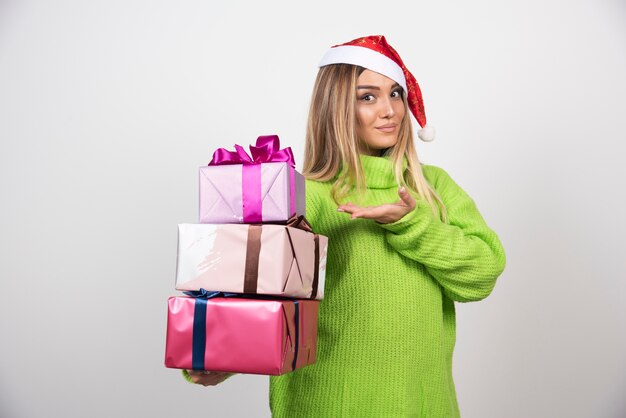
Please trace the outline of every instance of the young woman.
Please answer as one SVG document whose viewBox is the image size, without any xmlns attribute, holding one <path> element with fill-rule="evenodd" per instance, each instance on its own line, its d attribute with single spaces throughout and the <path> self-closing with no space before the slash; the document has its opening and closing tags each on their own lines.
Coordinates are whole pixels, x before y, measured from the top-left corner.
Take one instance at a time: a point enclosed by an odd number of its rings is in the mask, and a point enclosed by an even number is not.
<svg viewBox="0 0 626 418">
<path fill-rule="evenodd" d="M 482 218 L 473 201 L 440 167 L 420 164 L 414 145 L 410 111 L 422 127 L 418 135 L 425 140 L 431 140 L 434 132 L 427 125 L 419 86 L 398 55 L 382 36 L 369 36 L 331 48 L 323 58 L 313 92 L 307 131 L 303 174 L 307 177 L 307 217 L 316 232 L 329 237 L 325 294 L 320 306 L 317 359 L 315 364 L 288 374 L 271 378 L 270 401 L 273 417 L 459 417 L 452 374 L 452 358 L 455 341 L 455 302 L 478 301 L 489 295 L 505 265 L 505 255 L 499 239 Z M 196 374 L 191 379 L 202 384 L 218 384 L 227 374 Z"/>
</svg>

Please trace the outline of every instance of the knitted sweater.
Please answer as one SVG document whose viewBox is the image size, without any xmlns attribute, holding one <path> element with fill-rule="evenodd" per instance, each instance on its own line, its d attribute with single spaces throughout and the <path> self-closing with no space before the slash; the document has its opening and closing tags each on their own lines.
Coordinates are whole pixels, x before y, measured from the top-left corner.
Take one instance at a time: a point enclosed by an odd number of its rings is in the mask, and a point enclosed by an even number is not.
<svg viewBox="0 0 626 418">
<path fill-rule="evenodd" d="M 325 298 L 320 302 L 317 359 L 315 364 L 288 374 L 270 378 L 270 405 L 274 417 L 304 418 L 375 417 L 459 417 L 459 412 L 452 375 L 452 358 L 455 341 L 455 301 L 464 302 L 481 300 L 490 294 L 505 264 L 505 255 L 498 237 L 485 223 L 472 200 L 440 167 L 422 165 L 423 173 L 445 203 L 450 224 L 443 223 L 433 215 L 431 208 L 424 200 L 418 200 L 416 209 L 395 223 L 381 224 L 365 219 L 351 220 L 348 214 L 339 212 L 331 196 L 332 182 L 307 181 L 307 216 L 315 231 L 329 237 L 325 291 Z M 397 188 L 390 160 L 382 157 L 361 156 L 368 190 L 363 205 L 377 205 L 398 201 Z"/>
</svg>

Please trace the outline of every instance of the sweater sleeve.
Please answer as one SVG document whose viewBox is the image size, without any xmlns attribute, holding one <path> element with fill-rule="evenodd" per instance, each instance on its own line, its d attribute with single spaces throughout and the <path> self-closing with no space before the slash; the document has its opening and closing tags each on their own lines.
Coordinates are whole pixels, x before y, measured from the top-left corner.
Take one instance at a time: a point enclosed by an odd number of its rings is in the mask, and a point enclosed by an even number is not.
<svg viewBox="0 0 626 418">
<path fill-rule="evenodd" d="M 478 301 L 488 296 L 494 288 L 497 277 L 503 272 L 506 262 L 504 250 L 498 237 L 486 224 L 473 201 L 450 177 L 443 169 L 432 166 L 424 166 L 424 174 L 444 202 L 448 213 L 449 225 L 434 217 L 428 203 L 419 199 L 416 208 L 397 222 L 380 225 L 387 230 L 386 239 L 392 247 L 406 257 L 421 263 L 442 287 L 445 294 L 453 300 L 460 302 Z"/>
</svg>

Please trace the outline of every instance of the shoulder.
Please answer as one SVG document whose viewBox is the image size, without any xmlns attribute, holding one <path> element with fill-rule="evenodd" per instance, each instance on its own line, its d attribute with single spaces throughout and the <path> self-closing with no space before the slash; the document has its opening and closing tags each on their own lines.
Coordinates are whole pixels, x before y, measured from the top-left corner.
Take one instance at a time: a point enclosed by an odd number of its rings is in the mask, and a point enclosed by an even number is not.
<svg viewBox="0 0 626 418">
<path fill-rule="evenodd" d="M 436 188 L 440 185 L 452 181 L 450 175 L 442 168 L 434 165 L 426 164 L 421 165 L 423 175 L 430 185 Z"/>
<path fill-rule="evenodd" d="M 330 197 L 332 186 L 332 182 L 322 182 L 310 179 L 306 179 L 306 193 L 307 199 L 321 200 L 325 197 Z"/>
<path fill-rule="evenodd" d="M 427 181 L 437 192 L 444 200 L 449 199 L 453 199 L 460 196 L 466 196 L 465 192 L 450 175 L 447 171 L 440 167 L 434 165 L 422 164 L 422 173 Z"/>
<path fill-rule="evenodd" d="M 329 187 L 332 187 L 332 183 L 329 181 L 320 181 L 308 178 L 306 178 L 306 186 L 307 188 L 311 188 L 313 190 L 322 190 Z"/>
</svg>

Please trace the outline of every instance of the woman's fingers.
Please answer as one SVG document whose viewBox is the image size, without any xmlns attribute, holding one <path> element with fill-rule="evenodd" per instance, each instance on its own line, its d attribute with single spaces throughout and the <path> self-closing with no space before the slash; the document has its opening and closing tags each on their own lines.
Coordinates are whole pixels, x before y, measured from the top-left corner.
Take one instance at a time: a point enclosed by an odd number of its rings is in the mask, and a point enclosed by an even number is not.
<svg viewBox="0 0 626 418">
<path fill-rule="evenodd" d="M 194 383 L 199 384 L 205 386 L 213 386 L 218 384 L 222 382 L 234 374 L 233 373 L 221 372 L 200 371 L 188 370 L 189 375 L 191 379 Z"/>
<path fill-rule="evenodd" d="M 361 209 L 361 207 L 354 205 L 350 202 L 347 203 L 338 207 L 338 211 L 343 212 L 353 213 L 355 211 Z"/>
<path fill-rule="evenodd" d="M 385 204 L 377 206 L 371 206 L 363 207 L 355 205 L 350 202 L 339 206 L 336 210 L 349 214 L 352 219 L 362 218 L 374 220 L 379 223 L 385 224 L 395 222 L 399 220 L 412 211 L 416 205 L 416 201 L 406 189 L 405 187 L 401 187 L 398 191 L 400 200 L 392 204 Z"/>
<path fill-rule="evenodd" d="M 408 206 L 411 210 L 415 208 L 416 204 L 416 201 L 411 194 L 407 191 L 405 187 L 401 187 L 398 191 L 398 194 L 404 204 Z"/>
</svg>

